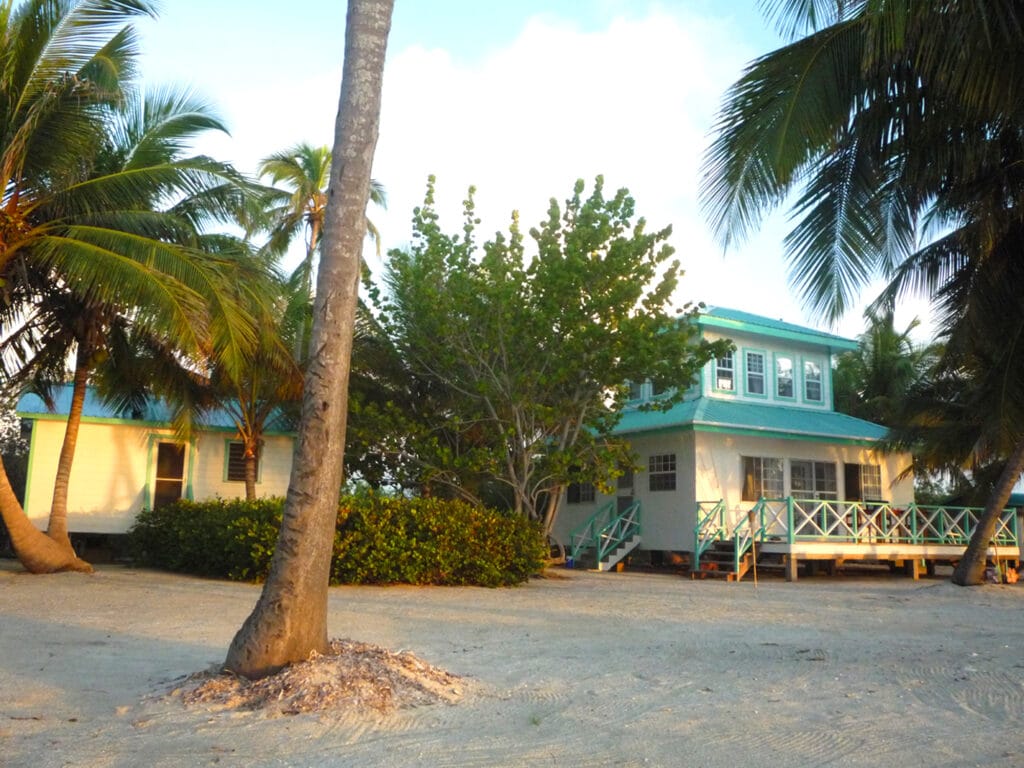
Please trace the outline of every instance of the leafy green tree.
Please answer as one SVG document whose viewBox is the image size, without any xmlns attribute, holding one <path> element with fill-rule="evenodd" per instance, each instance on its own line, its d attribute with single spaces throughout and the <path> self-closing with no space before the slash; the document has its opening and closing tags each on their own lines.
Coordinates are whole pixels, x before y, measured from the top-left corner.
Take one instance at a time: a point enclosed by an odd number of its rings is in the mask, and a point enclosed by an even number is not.
<svg viewBox="0 0 1024 768">
<path fill-rule="evenodd" d="M 385 324 L 411 371 L 434 388 L 434 412 L 424 414 L 427 440 L 419 439 L 415 451 L 428 481 L 448 484 L 465 497 L 478 499 L 481 477 L 506 485 L 515 510 L 552 526 L 563 486 L 582 475 L 608 482 L 629 452 L 610 436 L 627 395 L 626 382 L 650 379 L 666 394 L 658 406 L 667 407 L 679 400 L 705 362 L 724 351 L 724 345 L 697 342 L 692 307 L 676 314 L 669 309 L 680 271 L 667 242 L 670 229 L 649 232 L 642 217 L 634 222 L 635 203 L 624 188 L 606 200 L 601 176 L 586 199 L 582 180 L 563 207 L 552 199 L 546 220 L 530 231 L 531 255 L 515 214 L 508 231 L 477 247 L 471 189 L 461 236 L 442 232 L 434 205 L 434 180 L 429 181 L 425 204 L 414 213 L 414 237 L 410 251 L 390 253 L 386 280 L 391 298 L 384 308 Z"/>
<path fill-rule="evenodd" d="M 792 198 L 797 223 L 786 239 L 792 281 L 809 307 L 834 320 L 850 307 L 868 282 L 879 274 L 890 280 L 882 298 L 889 303 L 908 290 L 933 297 L 944 334 L 954 333 L 975 301 L 980 272 L 1018 256 L 1024 243 L 1023 211 L 1024 106 L 1017 87 L 1024 72 L 1024 9 L 1012 0 L 943 3 L 866 0 L 862 2 L 775 2 L 769 7 L 793 42 L 754 61 L 727 95 L 705 166 L 704 200 L 713 226 L 727 245 L 756 227 L 766 212 Z M 953 578 L 956 583 L 981 583 L 985 551 L 1011 487 L 1024 469 L 1024 444 L 1009 440 L 1005 470 Z M 1004 315 L 1024 323 L 1020 300 L 1002 306 Z M 986 336 L 1007 332 L 1004 323 L 974 330 Z M 1009 369 L 989 372 L 1004 381 Z"/>
<path fill-rule="evenodd" d="M 379 127 L 384 60 L 393 7 L 393 0 L 349 0 L 340 104 L 335 129 L 329 200 L 325 215 L 323 255 L 318 273 L 310 358 L 305 378 L 302 414 L 288 494 L 269 575 L 256 606 L 232 640 L 224 667 L 250 678 L 266 676 L 286 664 L 327 649 L 327 601 L 332 549 L 342 478 L 348 405 L 348 384 L 371 175 L 371 169 Z"/>
</svg>

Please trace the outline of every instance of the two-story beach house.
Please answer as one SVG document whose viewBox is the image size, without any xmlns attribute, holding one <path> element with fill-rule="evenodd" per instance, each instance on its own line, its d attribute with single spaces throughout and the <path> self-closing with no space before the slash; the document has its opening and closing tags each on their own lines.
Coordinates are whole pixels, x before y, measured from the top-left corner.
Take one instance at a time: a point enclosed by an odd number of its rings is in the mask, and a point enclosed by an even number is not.
<svg viewBox="0 0 1024 768">
<path fill-rule="evenodd" d="M 575 556 L 588 547 L 596 551 L 599 568 L 607 569 L 632 550 L 647 550 L 655 561 L 670 553 L 685 553 L 694 568 L 712 547 L 727 547 L 734 560 L 731 571 L 739 577 L 752 560 L 750 547 L 776 553 L 794 579 L 798 561 L 868 559 L 910 562 L 901 544 L 954 546 L 913 553 L 929 560 L 961 554 L 971 527 L 970 513 L 944 510 L 932 513 L 915 509 L 910 454 L 879 452 L 875 443 L 886 434 L 884 427 L 834 411 L 831 362 L 836 354 L 856 348 L 856 343 L 832 334 L 731 309 L 713 307 L 699 315 L 698 326 L 703 338 L 732 340 L 735 351 L 708 364 L 683 401 L 666 411 L 643 410 L 639 405 L 659 395 L 647 382 L 632 385 L 632 400 L 616 430 L 630 441 L 640 471 L 623 474 L 614 493 L 606 496 L 587 483 L 568 488 L 553 534 Z"/>
</svg>

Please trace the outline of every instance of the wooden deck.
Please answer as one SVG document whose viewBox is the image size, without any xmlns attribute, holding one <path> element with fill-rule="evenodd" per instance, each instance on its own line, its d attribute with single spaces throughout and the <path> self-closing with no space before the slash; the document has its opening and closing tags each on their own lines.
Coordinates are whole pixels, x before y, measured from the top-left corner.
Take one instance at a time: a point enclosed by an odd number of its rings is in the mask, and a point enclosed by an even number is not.
<svg viewBox="0 0 1024 768">
<path fill-rule="evenodd" d="M 913 578 L 918 578 L 923 569 L 932 572 L 936 563 L 952 563 L 961 559 L 981 512 L 981 508 L 910 505 L 898 509 L 884 502 L 787 499 L 763 499 L 746 510 L 728 512 L 722 502 L 703 502 L 695 531 L 694 569 L 700 569 L 700 556 L 718 542 L 732 542 L 735 572 L 739 578 L 754 555 L 778 557 L 784 564 L 787 581 L 796 581 L 800 561 L 828 561 L 833 568 L 849 561 L 883 562 L 906 568 Z M 1003 511 L 988 551 L 991 561 L 1019 564 L 1021 556 L 1018 514 L 1015 508 Z"/>
</svg>

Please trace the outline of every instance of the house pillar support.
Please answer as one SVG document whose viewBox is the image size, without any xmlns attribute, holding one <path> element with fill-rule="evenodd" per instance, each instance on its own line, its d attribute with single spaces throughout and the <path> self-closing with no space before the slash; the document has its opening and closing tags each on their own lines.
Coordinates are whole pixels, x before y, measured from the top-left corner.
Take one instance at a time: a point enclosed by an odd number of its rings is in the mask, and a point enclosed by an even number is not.
<svg viewBox="0 0 1024 768">
<path fill-rule="evenodd" d="M 794 554 L 790 553 L 785 556 L 785 578 L 787 582 L 793 582 L 797 581 L 798 560 Z"/>
</svg>

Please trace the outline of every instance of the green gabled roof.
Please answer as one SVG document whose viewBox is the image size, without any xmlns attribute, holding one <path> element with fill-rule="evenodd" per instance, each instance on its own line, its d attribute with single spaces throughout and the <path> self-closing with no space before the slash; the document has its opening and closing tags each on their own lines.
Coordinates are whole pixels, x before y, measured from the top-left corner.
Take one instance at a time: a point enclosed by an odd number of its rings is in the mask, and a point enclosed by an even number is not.
<svg viewBox="0 0 1024 768">
<path fill-rule="evenodd" d="M 128 423 L 133 422 L 166 427 L 171 425 L 173 416 L 171 407 L 164 400 L 148 398 L 141 412 L 133 414 L 120 411 L 101 398 L 95 388 L 90 386 L 87 390 L 81 419 L 86 422 Z M 35 419 L 66 419 L 70 410 L 73 388 L 70 384 L 57 384 L 50 389 L 55 409 L 51 410 L 37 393 L 26 393 L 20 397 L 16 407 L 16 413 L 20 418 Z M 223 409 L 215 409 L 204 414 L 198 419 L 197 427 L 217 431 L 236 431 L 236 425 L 230 413 Z M 267 421 L 266 434 L 291 434 L 291 431 L 282 431 L 280 424 L 281 413 L 277 410 Z"/>
<path fill-rule="evenodd" d="M 744 402 L 717 398 L 701 397 L 679 403 L 666 411 L 645 411 L 631 408 L 625 411 L 615 433 L 622 434 L 679 429 L 683 430 L 718 431 L 797 439 L 830 439 L 875 442 L 886 435 L 886 428 L 848 415 L 831 411 Z"/>
<path fill-rule="evenodd" d="M 700 313 L 697 321 L 700 326 L 726 331 L 736 331 L 826 347 L 837 351 L 857 349 L 857 342 L 843 337 L 814 329 L 737 310 L 721 307 L 710 307 Z"/>
</svg>

